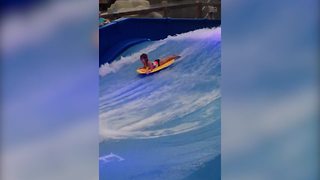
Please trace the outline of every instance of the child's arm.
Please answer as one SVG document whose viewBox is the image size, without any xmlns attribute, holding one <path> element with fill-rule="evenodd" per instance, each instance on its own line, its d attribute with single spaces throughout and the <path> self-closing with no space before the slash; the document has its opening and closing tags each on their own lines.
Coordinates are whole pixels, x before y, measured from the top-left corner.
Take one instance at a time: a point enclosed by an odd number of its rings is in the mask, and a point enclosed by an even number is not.
<svg viewBox="0 0 320 180">
<path fill-rule="evenodd" d="M 151 72 L 154 68 L 153 64 L 150 62 L 149 61 L 148 66 L 148 67 Z"/>
</svg>

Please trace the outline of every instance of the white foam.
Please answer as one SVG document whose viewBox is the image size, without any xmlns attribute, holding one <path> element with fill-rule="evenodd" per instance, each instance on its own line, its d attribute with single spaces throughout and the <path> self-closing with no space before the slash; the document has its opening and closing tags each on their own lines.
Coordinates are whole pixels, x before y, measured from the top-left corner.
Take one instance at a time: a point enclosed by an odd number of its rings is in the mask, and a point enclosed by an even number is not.
<svg viewBox="0 0 320 180">
<path fill-rule="evenodd" d="M 114 73 L 116 72 L 124 66 L 130 64 L 131 64 L 139 60 L 139 56 L 143 53 L 149 53 L 155 51 L 155 50 L 169 41 L 174 41 L 189 40 L 187 39 L 194 40 L 198 40 L 212 38 L 213 40 L 220 41 L 221 39 L 221 29 L 222 28 L 219 27 L 215 28 L 208 28 L 200 29 L 180 34 L 173 36 L 168 36 L 167 38 L 155 42 L 149 46 L 139 51 L 128 56 L 122 57 L 118 60 L 111 63 L 106 63 L 101 65 L 99 69 L 99 72 L 100 76 L 104 76 L 110 73 Z M 191 54 L 191 50 L 193 49 L 189 48 L 183 51 L 180 55 L 183 57 Z"/>
<path fill-rule="evenodd" d="M 158 41 L 147 47 L 129 56 L 123 57 L 120 58 L 120 60 L 114 61 L 111 63 L 106 63 L 100 66 L 99 70 L 99 74 L 102 76 L 104 76 L 110 73 L 114 73 L 116 72 L 125 65 L 131 64 L 137 61 L 142 53 L 149 53 L 155 50 L 166 42 L 162 41 Z"/>
<path fill-rule="evenodd" d="M 153 130 L 146 130 L 147 128 L 154 127 L 176 118 L 182 117 L 210 104 L 212 102 L 220 97 L 220 90 L 214 90 L 204 94 L 197 94 L 181 96 L 177 99 L 165 109 L 160 112 L 154 114 L 146 118 L 144 114 L 136 113 L 134 112 L 139 112 L 139 108 L 143 108 L 147 103 L 149 107 L 157 106 L 155 105 L 160 102 L 153 100 L 159 95 L 153 94 L 146 99 L 142 99 L 127 103 L 119 108 L 113 109 L 106 112 L 102 112 L 100 115 L 100 134 L 103 139 L 112 139 L 135 138 L 153 138 L 178 134 L 194 130 L 205 126 L 214 122 L 214 119 L 204 122 L 199 120 L 202 118 L 206 120 L 205 116 L 212 116 L 213 109 L 210 109 L 211 114 L 206 112 L 198 119 L 192 122 L 187 122 L 170 127 Z M 168 99 L 173 98 L 173 95 L 167 97 Z"/>
</svg>

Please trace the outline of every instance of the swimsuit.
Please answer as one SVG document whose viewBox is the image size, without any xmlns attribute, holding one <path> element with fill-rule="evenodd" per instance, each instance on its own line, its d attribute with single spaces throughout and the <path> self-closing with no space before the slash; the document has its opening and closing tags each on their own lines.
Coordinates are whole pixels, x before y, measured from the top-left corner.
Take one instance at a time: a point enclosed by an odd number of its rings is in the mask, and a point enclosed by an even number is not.
<svg viewBox="0 0 320 180">
<path fill-rule="evenodd" d="M 154 67 L 156 67 L 160 66 L 160 60 L 158 59 L 153 62 L 152 63 Z"/>
</svg>

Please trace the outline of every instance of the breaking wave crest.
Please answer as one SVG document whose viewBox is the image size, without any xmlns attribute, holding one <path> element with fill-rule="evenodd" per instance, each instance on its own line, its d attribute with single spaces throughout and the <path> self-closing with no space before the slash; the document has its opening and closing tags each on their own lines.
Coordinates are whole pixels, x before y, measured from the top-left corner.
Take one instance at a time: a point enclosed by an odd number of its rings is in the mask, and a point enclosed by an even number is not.
<svg viewBox="0 0 320 180">
<path fill-rule="evenodd" d="M 169 41 L 173 41 L 194 40 L 199 40 L 203 39 L 204 40 L 210 38 L 211 40 L 220 41 L 221 39 L 221 29 L 222 28 L 218 27 L 216 28 L 208 28 L 200 29 L 180 34 L 173 36 L 169 36 L 165 39 L 153 42 L 152 43 L 152 44 L 145 48 L 139 51 L 128 56 L 122 57 L 121 56 L 119 60 L 114 61 L 111 63 L 106 63 L 101 65 L 99 69 L 99 72 L 100 76 L 104 76 L 110 73 L 115 73 L 124 66 L 127 65 L 131 64 L 139 60 L 140 55 L 143 53 L 147 53 L 147 54 L 156 50 L 161 46 L 165 44 Z M 185 52 L 185 53 L 190 52 L 187 48 Z M 197 36 L 194 35 L 197 34 Z"/>
</svg>

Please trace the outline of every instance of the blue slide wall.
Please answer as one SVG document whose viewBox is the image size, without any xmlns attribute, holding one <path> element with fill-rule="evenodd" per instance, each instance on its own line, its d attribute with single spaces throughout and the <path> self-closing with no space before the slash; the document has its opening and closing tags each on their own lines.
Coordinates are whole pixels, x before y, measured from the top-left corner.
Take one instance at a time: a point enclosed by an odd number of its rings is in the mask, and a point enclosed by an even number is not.
<svg viewBox="0 0 320 180">
<path fill-rule="evenodd" d="M 138 43 L 149 40 L 158 40 L 166 38 L 169 35 L 174 35 L 202 28 L 211 27 L 215 27 L 220 26 L 221 22 L 220 20 L 196 19 L 175 19 L 169 18 L 153 19 L 131 18 L 124 18 L 112 22 L 104 26 L 99 29 L 99 64 L 110 63 L 125 50 L 131 46 Z"/>
</svg>

